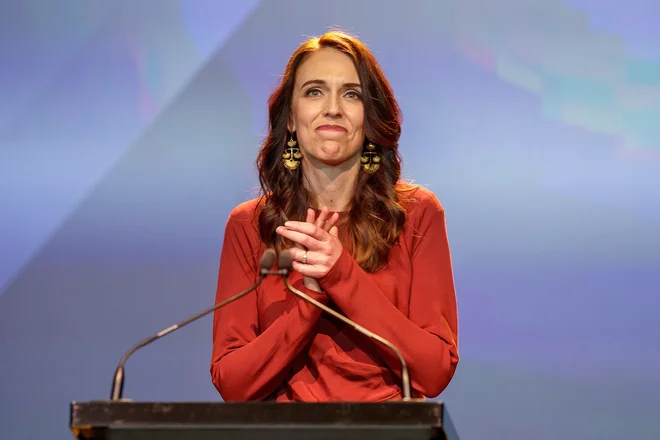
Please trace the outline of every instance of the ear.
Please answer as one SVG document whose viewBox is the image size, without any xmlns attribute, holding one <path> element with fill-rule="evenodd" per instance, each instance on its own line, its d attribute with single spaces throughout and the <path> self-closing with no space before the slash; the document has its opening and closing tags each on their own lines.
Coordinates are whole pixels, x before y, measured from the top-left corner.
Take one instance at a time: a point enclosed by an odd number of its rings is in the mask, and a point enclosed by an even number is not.
<svg viewBox="0 0 660 440">
<path fill-rule="evenodd" d="M 290 118 L 287 124 L 287 128 L 289 132 L 294 133 L 295 131 L 295 126 L 292 120 Z"/>
</svg>

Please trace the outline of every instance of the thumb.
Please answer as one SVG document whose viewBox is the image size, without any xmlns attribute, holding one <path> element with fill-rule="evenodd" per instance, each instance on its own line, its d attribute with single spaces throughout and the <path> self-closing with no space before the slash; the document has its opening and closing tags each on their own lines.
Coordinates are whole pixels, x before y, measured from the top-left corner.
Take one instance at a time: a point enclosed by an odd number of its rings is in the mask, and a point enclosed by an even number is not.
<svg viewBox="0 0 660 440">
<path fill-rule="evenodd" d="M 339 235 L 337 226 L 333 226 L 329 231 L 329 233 L 333 236 L 338 238 L 338 234 Z"/>
</svg>

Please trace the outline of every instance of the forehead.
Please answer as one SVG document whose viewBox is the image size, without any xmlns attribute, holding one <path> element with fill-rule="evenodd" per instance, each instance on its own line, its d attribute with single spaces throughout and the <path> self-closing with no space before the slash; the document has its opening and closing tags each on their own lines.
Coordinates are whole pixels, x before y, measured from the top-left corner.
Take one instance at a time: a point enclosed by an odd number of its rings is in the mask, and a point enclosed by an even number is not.
<svg viewBox="0 0 660 440">
<path fill-rule="evenodd" d="M 357 71 L 351 58 L 344 53 L 336 49 L 330 48 L 323 48 L 308 55 L 298 68 L 295 82 L 298 84 L 312 79 L 316 79 L 328 81 L 336 81 L 360 83 Z"/>
</svg>

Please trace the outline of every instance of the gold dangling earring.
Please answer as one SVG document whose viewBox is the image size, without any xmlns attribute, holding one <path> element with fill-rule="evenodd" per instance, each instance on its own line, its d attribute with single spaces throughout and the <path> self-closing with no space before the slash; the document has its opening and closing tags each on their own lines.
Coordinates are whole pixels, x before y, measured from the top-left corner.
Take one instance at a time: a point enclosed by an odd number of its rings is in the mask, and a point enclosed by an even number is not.
<svg viewBox="0 0 660 440">
<path fill-rule="evenodd" d="M 297 145 L 297 141 L 293 139 L 293 133 L 290 133 L 290 139 L 287 143 L 288 147 L 283 154 L 282 157 L 285 167 L 290 170 L 295 170 L 299 167 L 302 156 L 299 149 L 296 145 Z"/>
<path fill-rule="evenodd" d="M 381 159 L 375 150 L 376 150 L 376 146 L 371 142 L 365 147 L 366 151 L 363 151 L 362 156 L 359 158 L 362 164 L 362 168 L 366 173 L 371 174 L 375 173 L 379 168 Z"/>
</svg>

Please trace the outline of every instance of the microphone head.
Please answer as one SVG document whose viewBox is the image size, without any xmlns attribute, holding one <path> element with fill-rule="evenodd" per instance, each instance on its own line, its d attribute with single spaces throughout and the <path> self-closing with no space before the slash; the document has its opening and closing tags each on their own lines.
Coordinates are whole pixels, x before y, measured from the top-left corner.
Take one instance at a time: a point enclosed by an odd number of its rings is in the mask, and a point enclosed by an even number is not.
<svg viewBox="0 0 660 440">
<path fill-rule="evenodd" d="M 275 250 L 269 247 L 264 253 L 260 261 L 260 271 L 262 272 L 270 270 L 275 262 L 277 256 Z"/>
<path fill-rule="evenodd" d="M 292 266 L 293 258 L 289 250 L 283 250 L 279 255 L 278 265 L 280 270 L 286 270 L 288 273 L 292 268 Z"/>
</svg>

